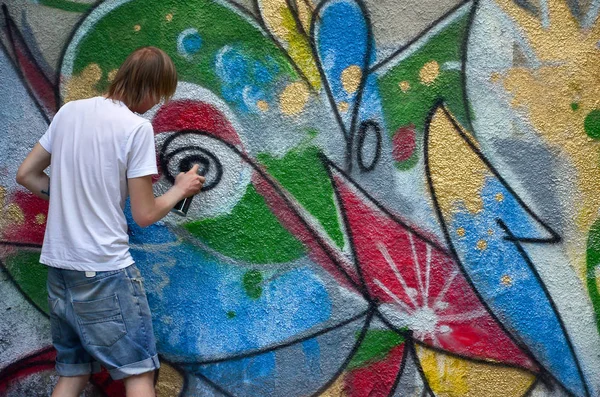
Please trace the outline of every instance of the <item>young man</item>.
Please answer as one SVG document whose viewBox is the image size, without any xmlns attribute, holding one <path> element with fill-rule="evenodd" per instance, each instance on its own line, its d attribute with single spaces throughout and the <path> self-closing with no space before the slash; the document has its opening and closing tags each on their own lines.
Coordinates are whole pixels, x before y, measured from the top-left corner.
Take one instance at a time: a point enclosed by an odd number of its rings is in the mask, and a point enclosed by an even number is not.
<svg viewBox="0 0 600 397">
<path fill-rule="evenodd" d="M 176 71 L 171 59 L 161 50 L 149 46 L 136 50 L 128 57 L 118 71 L 106 96 L 66 103 L 55 116 L 47 131 L 22 163 L 17 174 L 17 182 L 39 197 L 50 200 L 46 231 L 40 261 L 48 266 L 48 295 L 53 343 L 57 351 L 56 369 L 60 377 L 52 396 L 57 397 L 79 396 L 89 379 L 90 374 L 98 371 L 100 364 L 108 369 L 113 379 L 123 379 L 128 397 L 154 397 L 154 371 L 159 368 L 150 313 L 140 274 L 129 252 L 126 218 L 123 211 L 126 199 L 129 194 L 133 219 L 143 228 L 164 217 L 177 202 L 199 192 L 205 179 L 197 174 L 197 165 L 188 172 L 179 174 L 173 187 L 162 196 L 155 198 L 152 189 L 152 175 L 158 174 L 152 125 L 136 113 L 144 113 L 163 99 L 167 100 L 174 94 L 177 82 Z M 51 165 L 51 180 L 43 171 Z"/>
</svg>

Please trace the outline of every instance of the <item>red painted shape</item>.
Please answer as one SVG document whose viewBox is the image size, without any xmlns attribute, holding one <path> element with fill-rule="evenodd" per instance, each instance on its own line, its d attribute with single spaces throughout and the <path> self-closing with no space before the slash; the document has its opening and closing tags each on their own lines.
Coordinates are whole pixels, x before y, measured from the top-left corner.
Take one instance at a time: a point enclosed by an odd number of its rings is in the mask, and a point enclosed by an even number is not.
<svg viewBox="0 0 600 397">
<path fill-rule="evenodd" d="M 394 159 L 398 162 L 402 162 L 407 160 L 413 155 L 416 148 L 416 133 L 414 125 L 411 125 L 399 128 L 393 136 L 392 140 L 393 150 L 392 154 Z"/>
<path fill-rule="evenodd" d="M 47 117 L 51 119 L 58 109 L 55 93 L 56 86 L 48 78 L 43 72 L 35 60 L 17 26 L 8 13 L 7 8 L 4 9 L 6 24 L 5 28 L 6 34 L 10 41 L 14 53 L 15 61 L 26 83 L 30 89 L 39 105 L 43 108 Z"/>
<path fill-rule="evenodd" d="M 186 130 L 201 130 L 209 133 L 220 139 L 241 149 L 242 143 L 237 133 L 227 118 L 214 106 L 206 103 L 192 100 L 174 100 L 159 109 L 152 122 L 154 127 L 155 133 L 170 132 Z"/>
<path fill-rule="evenodd" d="M 358 264 L 370 295 L 379 302 L 379 309 L 397 327 L 407 327 L 413 331 L 413 336 L 427 345 L 469 358 L 492 360 L 533 370 L 537 369 L 531 360 L 507 335 L 491 316 L 479 300 L 456 264 L 448 254 L 436 244 L 427 240 L 399 219 L 395 219 L 379 207 L 340 172 L 332 169 L 334 184 L 339 196 Z"/>
<path fill-rule="evenodd" d="M 24 379 L 28 376 L 41 372 L 48 371 L 53 371 L 55 366 L 56 351 L 53 347 L 49 347 L 34 353 L 16 362 L 9 365 L 0 372 L 0 395 L 6 392 L 12 382 Z M 92 376 L 91 381 L 95 386 L 107 396 L 114 397 L 125 397 L 125 389 L 122 381 L 113 381 L 107 372 L 104 368 L 101 372 Z"/>
<path fill-rule="evenodd" d="M 344 378 L 344 391 L 347 397 L 388 397 L 395 386 L 396 380 L 399 373 L 405 349 L 405 343 L 393 348 L 383 360 L 377 361 L 360 368 L 354 369 L 348 372 Z"/>
<path fill-rule="evenodd" d="M 29 192 L 22 190 L 18 190 L 7 196 L 3 211 L 7 211 L 8 205 L 12 204 L 18 206 L 24 215 L 24 221 L 21 223 L 15 223 L 7 225 L 1 232 L 0 239 L 6 243 L 20 243 L 41 245 L 43 241 L 48 211 L 48 202 L 37 197 Z M 6 213 L 2 216 L 6 217 Z"/>
</svg>

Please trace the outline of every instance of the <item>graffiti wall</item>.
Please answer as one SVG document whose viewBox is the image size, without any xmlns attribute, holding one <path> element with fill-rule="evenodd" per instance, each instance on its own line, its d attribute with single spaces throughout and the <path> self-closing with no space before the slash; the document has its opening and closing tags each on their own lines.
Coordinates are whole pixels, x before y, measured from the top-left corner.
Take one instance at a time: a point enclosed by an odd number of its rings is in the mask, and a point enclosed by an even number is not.
<svg viewBox="0 0 600 397">
<path fill-rule="evenodd" d="M 321 0 L 104 0 L 3 0 L 0 29 L 0 394 L 8 396 L 49 396 L 55 380 L 45 287 L 47 269 L 38 263 L 48 205 L 14 183 L 17 167 L 63 103 L 102 94 L 127 55 L 139 46 L 159 46 L 173 58 L 180 78 L 175 97 L 144 114 L 153 123 L 160 174 L 153 183 L 157 195 L 169 188 L 178 172 L 195 161 L 205 170 L 207 181 L 185 218 L 172 215 L 145 229 L 135 225 L 128 210 L 131 251 L 144 277 L 162 365 L 156 380 L 160 396 L 345 397 L 442 396 L 454 397 L 600 396 L 600 20 L 600 0 Z M 94 377 L 86 396 L 124 396 L 123 386 L 103 372 Z"/>
</svg>

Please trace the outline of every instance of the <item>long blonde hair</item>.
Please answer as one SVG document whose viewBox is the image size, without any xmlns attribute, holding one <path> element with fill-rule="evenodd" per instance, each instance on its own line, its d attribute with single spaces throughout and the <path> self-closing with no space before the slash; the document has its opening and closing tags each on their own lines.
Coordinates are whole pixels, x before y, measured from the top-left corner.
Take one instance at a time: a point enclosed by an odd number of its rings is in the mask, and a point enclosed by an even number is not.
<svg viewBox="0 0 600 397">
<path fill-rule="evenodd" d="M 177 83 L 177 72 L 172 60 L 165 52 L 155 47 L 148 46 L 140 48 L 131 53 L 119 68 L 113 81 L 112 81 L 108 90 L 107 97 L 113 99 L 117 99 L 121 101 L 131 108 L 135 108 L 148 98 L 152 98 L 158 102 L 162 99 L 167 101 L 172 97 L 175 92 Z"/>
</svg>

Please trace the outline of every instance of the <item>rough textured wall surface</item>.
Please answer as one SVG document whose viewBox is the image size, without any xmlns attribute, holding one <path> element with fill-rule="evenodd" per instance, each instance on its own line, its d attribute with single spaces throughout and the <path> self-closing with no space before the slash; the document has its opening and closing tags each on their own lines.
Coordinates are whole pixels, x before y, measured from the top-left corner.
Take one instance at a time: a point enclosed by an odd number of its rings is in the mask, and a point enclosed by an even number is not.
<svg viewBox="0 0 600 397">
<path fill-rule="evenodd" d="M 600 396 L 600 103 L 600 0 L 487 0 L 463 2 L 432 0 L 255 0 L 109 0 L 100 2 L 64 0 L 3 0 L 0 29 L 0 394 L 10 396 L 49 396 L 55 379 L 45 291 L 45 268 L 37 263 L 48 207 L 14 183 L 17 166 L 40 136 L 62 103 L 103 93 L 129 51 L 148 44 L 167 51 L 177 64 L 180 80 L 175 97 L 144 115 L 153 122 L 161 174 L 154 184 L 157 194 L 170 187 L 175 174 L 192 161 L 201 163 L 207 174 L 206 186 L 185 218 L 174 215 L 144 230 L 130 221 L 131 250 L 144 276 L 162 363 L 157 385 L 161 396 L 350 396 L 503 396 Z M 102 373 L 94 377 L 85 395 L 124 396 L 122 385 Z"/>
</svg>

